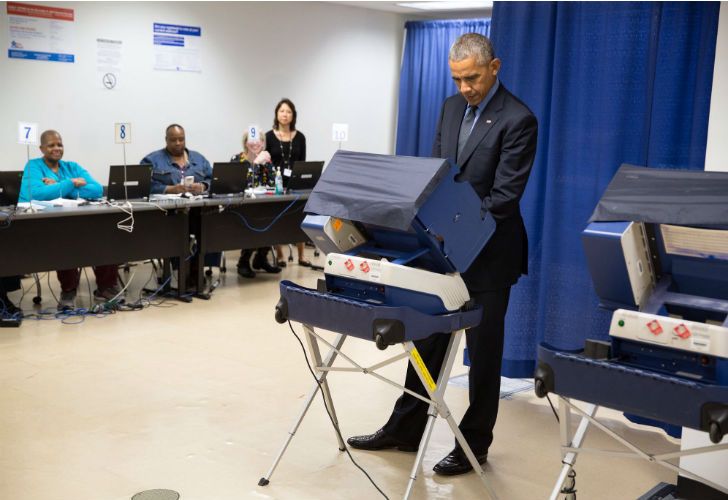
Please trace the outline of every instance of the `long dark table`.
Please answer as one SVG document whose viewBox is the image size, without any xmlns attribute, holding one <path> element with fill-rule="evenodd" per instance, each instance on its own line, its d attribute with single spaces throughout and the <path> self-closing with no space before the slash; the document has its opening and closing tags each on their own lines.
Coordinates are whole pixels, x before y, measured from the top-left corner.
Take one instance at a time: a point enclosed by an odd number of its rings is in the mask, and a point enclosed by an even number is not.
<svg viewBox="0 0 728 500">
<path fill-rule="evenodd" d="M 157 204 L 165 210 L 146 204 L 133 204 L 134 228 L 131 233 L 118 229 L 116 224 L 128 216 L 120 210 L 107 205 L 89 205 L 70 208 L 53 207 L 32 213 L 18 210 L 8 219 L 7 214 L 0 214 L 0 276 L 6 276 L 80 267 L 122 263 L 153 258 L 178 257 L 183 264 L 178 267 L 178 283 L 185 283 L 188 265 L 186 260 L 189 255 L 189 208 L 186 203 L 161 201 Z"/>
<path fill-rule="evenodd" d="M 238 197 L 200 200 L 199 205 L 190 212 L 190 231 L 197 239 L 199 252 L 193 257 L 191 272 L 197 274 L 196 286 L 198 295 L 204 296 L 202 288 L 204 283 L 204 255 L 209 252 L 254 248 L 305 241 L 307 237 L 300 227 L 304 217 L 303 209 L 308 199 L 308 193 L 287 195 L 263 195 L 255 199 Z M 279 220 L 271 224 L 280 215 Z M 267 230 L 262 230 L 270 225 Z"/>
<path fill-rule="evenodd" d="M 116 224 L 128 216 L 119 209 L 106 205 L 88 205 L 71 208 L 53 207 L 32 213 L 18 210 L 8 219 L 7 213 L 0 212 L 0 276 L 6 276 L 80 267 L 122 263 L 153 258 L 178 258 L 178 296 L 189 290 L 204 298 L 204 257 L 206 253 L 292 243 L 305 240 L 306 236 L 300 227 L 308 194 L 276 196 L 264 195 L 257 198 L 234 197 L 222 199 L 175 199 L 154 201 L 154 205 L 145 203 L 133 203 L 134 227 L 132 234 L 119 229 Z M 196 241 L 196 251 L 191 254 L 192 238 Z M 260 231 L 270 225 L 266 231 Z"/>
</svg>

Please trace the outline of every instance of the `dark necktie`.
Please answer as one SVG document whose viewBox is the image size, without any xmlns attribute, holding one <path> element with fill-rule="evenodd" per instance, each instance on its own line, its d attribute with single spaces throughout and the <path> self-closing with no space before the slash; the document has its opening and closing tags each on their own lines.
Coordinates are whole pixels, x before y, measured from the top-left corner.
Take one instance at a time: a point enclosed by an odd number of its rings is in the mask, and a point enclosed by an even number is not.
<svg viewBox="0 0 728 500">
<path fill-rule="evenodd" d="M 462 122 L 460 127 L 458 143 L 457 158 L 458 164 L 460 161 L 460 157 L 471 132 L 475 118 L 475 112 L 477 108 L 474 106 L 468 106 L 468 109 Z"/>
</svg>

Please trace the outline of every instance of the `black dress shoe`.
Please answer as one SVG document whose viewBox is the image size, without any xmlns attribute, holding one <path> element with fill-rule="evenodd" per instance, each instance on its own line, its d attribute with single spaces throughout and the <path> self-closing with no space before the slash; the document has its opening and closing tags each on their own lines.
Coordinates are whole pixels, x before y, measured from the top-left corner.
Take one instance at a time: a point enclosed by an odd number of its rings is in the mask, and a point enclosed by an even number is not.
<svg viewBox="0 0 728 500">
<path fill-rule="evenodd" d="M 254 260 L 253 264 L 253 268 L 257 270 L 263 270 L 269 273 L 281 273 L 281 268 L 277 266 L 273 266 L 266 261 L 261 262 L 257 262 Z"/>
<path fill-rule="evenodd" d="M 460 449 L 456 448 L 433 467 L 434 472 L 440 475 L 450 476 L 463 474 L 472 471 L 473 469 L 464 452 Z M 480 465 L 487 463 L 487 452 L 483 454 L 475 454 L 476 459 Z"/>
<path fill-rule="evenodd" d="M 256 256 L 253 260 L 252 264 L 252 268 L 256 270 L 263 270 L 269 273 L 281 273 L 281 268 L 277 266 L 273 266 L 269 263 L 265 257 L 260 257 L 260 250 L 256 255 Z"/>
<path fill-rule="evenodd" d="M 375 434 L 350 437 L 346 442 L 353 448 L 365 450 L 380 450 L 396 448 L 400 451 L 407 452 L 416 452 L 418 449 L 418 445 L 413 445 L 404 443 L 386 434 L 382 428 L 374 433 Z"/>
<path fill-rule="evenodd" d="M 242 277 L 249 278 L 255 278 L 256 274 L 250 267 L 239 266 L 237 269 L 238 274 Z"/>
</svg>

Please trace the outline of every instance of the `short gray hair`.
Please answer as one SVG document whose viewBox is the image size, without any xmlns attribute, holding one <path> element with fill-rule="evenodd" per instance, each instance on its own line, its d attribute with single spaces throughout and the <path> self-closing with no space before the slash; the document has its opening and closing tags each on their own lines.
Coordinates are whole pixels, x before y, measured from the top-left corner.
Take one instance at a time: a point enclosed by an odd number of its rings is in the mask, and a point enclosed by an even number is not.
<svg viewBox="0 0 728 500">
<path fill-rule="evenodd" d="M 248 149 L 248 145 L 247 147 L 249 136 L 249 131 L 245 131 L 242 137 L 242 142 L 244 150 L 247 154 Z M 266 138 L 265 134 L 258 134 L 258 139 L 255 139 L 262 143 L 265 150 L 266 142 Z"/>
<path fill-rule="evenodd" d="M 491 41 L 486 37 L 477 33 L 467 33 L 460 36 L 451 47 L 449 53 L 449 60 L 454 61 L 461 61 L 473 56 L 478 64 L 486 64 L 496 57 Z"/>
</svg>

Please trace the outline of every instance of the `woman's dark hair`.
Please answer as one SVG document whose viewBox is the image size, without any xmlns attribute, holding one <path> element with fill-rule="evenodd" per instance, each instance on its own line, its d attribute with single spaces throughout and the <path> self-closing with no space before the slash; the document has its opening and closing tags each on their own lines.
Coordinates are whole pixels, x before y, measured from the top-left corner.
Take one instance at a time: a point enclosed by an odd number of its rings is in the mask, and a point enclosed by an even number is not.
<svg viewBox="0 0 728 500">
<path fill-rule="evenodd" d="M 288 105 L 292 111 L 292 120 L 290 126 L 291 131 L 296 130 L 295 125 L 296 125 L 297 113 L 295 106 L 291 100 L 287 98 L 282 98 L 278 103 L 275 108 L 274 115 L 273 129 L 278 131 L 279 125 L 277 115 L 278 111 L 283 104 Z"/>
</svg>

